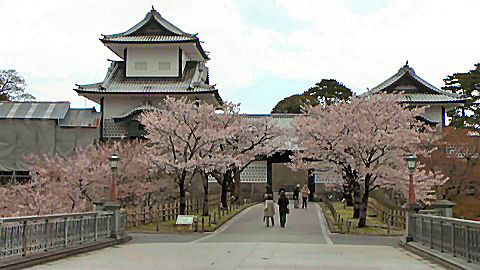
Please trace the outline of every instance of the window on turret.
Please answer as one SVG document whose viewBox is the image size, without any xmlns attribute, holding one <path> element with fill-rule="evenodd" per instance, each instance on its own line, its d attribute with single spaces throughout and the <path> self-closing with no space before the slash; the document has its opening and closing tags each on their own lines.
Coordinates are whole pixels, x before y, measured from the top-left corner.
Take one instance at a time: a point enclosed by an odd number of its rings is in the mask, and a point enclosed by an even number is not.
<svg viewBox="0 0 480 270">
<path fill-rule="evenodd" d="M 170 62 L 159 62 L 159 70 L 163 71 L 168 70 L 170 70 L 171 65 Z"/>
<path fill-rule="evenodd" d="M 145 62 L 135 62 L 135 70 L 147 70 L 147 63 Z"/>
</svg>

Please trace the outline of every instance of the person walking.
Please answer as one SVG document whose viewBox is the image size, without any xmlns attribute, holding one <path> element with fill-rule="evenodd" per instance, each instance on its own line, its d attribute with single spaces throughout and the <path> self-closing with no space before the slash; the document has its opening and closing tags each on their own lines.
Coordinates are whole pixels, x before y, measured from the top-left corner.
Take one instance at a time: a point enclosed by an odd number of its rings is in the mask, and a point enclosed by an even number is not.
<svg viewBox="0 0 480 270">
<path fill-rule="evenodd" d="M 286 223 L 286 215 L 289 214 L 289 210 L 288 207 L 289 201 L 287 197 L 286 198 L 285 193 L 283 190 L 280 194 L 280 198 L 278 200 L 279 210 L 280 220 L 280 224 L 282 228 L 284 228 Z"/>
<path fill-rule="evenodd" d="M 300 184 L 297 184 L 296 188 L 294 189 L 293 196 L 294 204 L 294 208 L 299 208 L 299 198 L 300 188 Z"/>
<path fill-rule="evenodd" d="M 308 195 L 310 194 L 310 190 L 309 190 L 307 185 L 305 184 L 300 192 L 302 196 L 302 209 L 305 208 L 307 208 L 307 203 Z"/>
<path fill-rule="evenodd" d="M 269 227 L 269 221 L 270 219 L 273 227 L 274 225 L 275 206 L 273 199 L 273 196 L 270 194 L 268 194 L 266 201 L 265 199 L 264 210 L 264 221 L 266 221 L 266 226 Z"/>
</svg>

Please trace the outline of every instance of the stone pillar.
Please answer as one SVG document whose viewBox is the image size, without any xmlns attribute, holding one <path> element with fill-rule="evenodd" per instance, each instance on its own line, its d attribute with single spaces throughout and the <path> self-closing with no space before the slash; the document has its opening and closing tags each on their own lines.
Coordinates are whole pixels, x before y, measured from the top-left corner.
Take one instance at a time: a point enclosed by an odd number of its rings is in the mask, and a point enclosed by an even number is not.
<svg viewBox="0 0 480 270">
<path fill-rule="evenodd" d="M 273 193 L 272 186 L 273 188 L 272 181 L 272 163 L 270 159 L 267 159 L 267 189 L 267 193 L 273 194 Z"/>
<path fill-rule="evenodd" d="M 432 205 L 435 209 L 437 213 L 437 215 L 447 217 L 452 217 L 453 215 L 452 209 L 455 205 L 456 204 L 452 202 L 447 200 L 439 200 L 432 203 Z"/>
<path fill-rule="evenodd" d="M 416 202 L 412 202 L 414 203 L 408 203 L 404 204 L 402 208 L 405 209 L 405 230 L 404 241 L 406 242 L 413 241 L 413 237 L 415 232 L 415 228 L 416 226 L 415 221 L 412 217 L 412 215 L 416 214 L 421 209 L 420 205 Z"/>
<path fill-rule="evenodd" d="M 307 184 L 310 191 L 310 193 L 308 199 L 310 201 L 314 201 L 315 193 L 315 187 L 314 174 L 314 170 L 310 169 L 309 171 L 308 169 L 308 180 Z"/>
<path fill-rule="evenodd" d="M 121 217 L 120 212 L 124 211 L 120 206 L 120 202 L 117 201 L 113 202 L 109 201 L 105 199 L 100 199 L 99 201 L 95 202 L 94 201 L 95 207 L 95 211 L 106 211 L 111 212 L 113 213 L 111 227 L 111 237 L 117 240 L 121 239 L 125 237 L 125 230 L 124 232 L 121 227 L 122 221 L 119 219 L 123 218 L 127 218 L 125 216 Z M 124 224 L 125 220 L 123 220 Z"/>
</svg>

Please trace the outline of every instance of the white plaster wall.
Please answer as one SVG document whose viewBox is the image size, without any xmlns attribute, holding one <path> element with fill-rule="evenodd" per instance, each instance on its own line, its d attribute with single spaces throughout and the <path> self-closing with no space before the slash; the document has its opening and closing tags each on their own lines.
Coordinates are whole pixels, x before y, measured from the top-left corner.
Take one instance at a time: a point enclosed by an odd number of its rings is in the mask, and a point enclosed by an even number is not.
<svg viewBox="0 0 480 270">
<path fill-rule="evenodd" d="M 186 70 L 185 69 L 185 66 L 188 59 L 187 55 L 185 53 L 183 49 L 182 52 L 182 71 Z"/>
<path fill-rule="evenodd" d="M 104 119 L 109 119 L 129 111 L 138 106 L 147 102 L 152 105 L 162 107 L 157 104 L 162 104 L 166 96 L 165 94 L 145 95 L 138 95 L 127 94 L 123 95 L 110 95 L 104 97 Z M 206 102 L 210 104 L 217 104 L 213 94 L 199 94 L 197 95 L 187 95 L 187 98 L 193 101 L 197 97 Z M 185 96 L 185 95 L 178 94 L 174 95 L 170 94 L 168 95 L 172 97 L 179 98 Z"/>
<path fill-rule="evenodd" d="M 179 62 L 179 51 L 178 47 L 157 47 L 153 48 L 127 48 L 127 69 L 126 71 L 127 77 L 167 77 L 178 76 Z M 146 70 L 135 70 L 135 62 L 146 62 Z M 170 62 L 170 70 L 159 70 L 159 62 Z"/>
<path fill-rule="evenodd" d="M 422 114 L 427 118 L 439 123 L 441 126 L 442 120 L 442 111 L 441 106 L 437 105 L 431 105 L 430 107 L 426 108 L 425 112 Z"/>
</svg>

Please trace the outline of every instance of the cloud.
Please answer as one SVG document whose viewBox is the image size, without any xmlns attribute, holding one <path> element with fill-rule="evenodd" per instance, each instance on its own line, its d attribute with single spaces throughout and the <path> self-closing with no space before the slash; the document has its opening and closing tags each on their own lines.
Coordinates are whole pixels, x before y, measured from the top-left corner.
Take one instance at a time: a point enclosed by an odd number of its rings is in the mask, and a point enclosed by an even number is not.
<svg viewBox="0 0 480 270">
<path fill-rule="evenodd" d="M 24 75 L 32 93 L 43 100 L 73 100 L 76 106 L 82 106 L 83 102 L 72 89 L 75 83 L 91 83 L 103 80 L 109 64 L 106 58 L 118 58 L 99 42 L 100 34 L 111 34 L 125 31 L 143 18 L 153 5 L 168 20 L 186 32 L 198 33 L 205 50 L 211 51 L 209 64 L 212 83 L 216 83 L 223 97 L 248 102 L 249 98 L 280 100 L 287 94 L 300 92 L 289 83 L 285 83 L 285 88 L 278 91 L 261 91 L 255 84 L 260 80 L 264 86 L 275 80 L 316 82 L 324 78 L 335 78 L 359 93 L 377 85 L 397 71 L 408 59 L 417 74 L 438 87 L 443 85 L 442 79 L 448 74 L 470 70 L 478 60 L 480 37 L 474 33 L 480 2 L 473 0 L 446 1 L 442 0 L 429 1 L 391 0 L 362 2 L 362 7 L 352 0 L 337 1 L 311 0 L 294 1 L 286 0 L 275 0 L 268 3 L 279 16 L 269 22 L 268 17 L 277 15 L 269 12 L 268 5 L 239 6 L 240 0 L 222 0 L 106 1 L 91 0 L 79 1 L 7 1 L 0 2 L 0 8 L 4 13 L 0 18 L 3 37 L 9 37 L 0 43 L 0 69 L 14 68 Z M 260 103 L 254 112 L 269 112 L 271 108 L 262 108 Z M 249 9 L 263 9 L 249 15 Z M 253 23 L 256 16 L 263 16 Z M 268 92 L 269 96 L 261 96 Z"/>
</svg>

